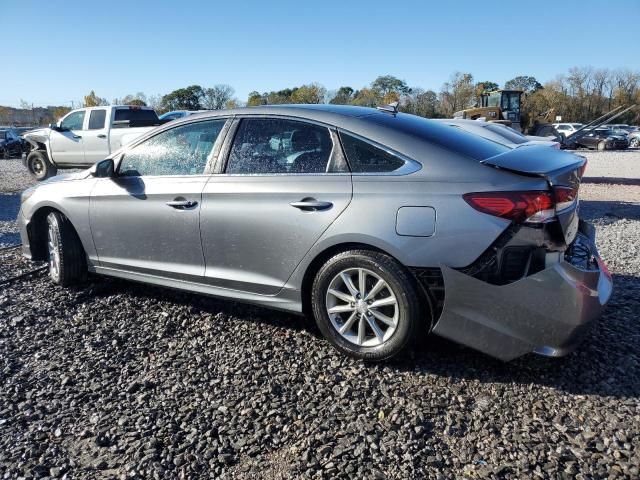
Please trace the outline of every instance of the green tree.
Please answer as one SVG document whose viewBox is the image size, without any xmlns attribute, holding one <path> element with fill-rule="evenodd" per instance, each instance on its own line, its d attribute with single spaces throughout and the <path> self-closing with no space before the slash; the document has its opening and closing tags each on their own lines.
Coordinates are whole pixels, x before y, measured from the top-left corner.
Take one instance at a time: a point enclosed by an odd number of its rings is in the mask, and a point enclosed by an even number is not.
<svg viewBox="0 0 640 480">
<path fill-rule="evenodd" d="M 270 105 L 279 104 L 285 104 L 292 103 L 291 97 L 295 90 L 297 90 L 297 87 L 292 88 L 294 89 L 288 88 L 277 91 L 272 91 L 266 94 L 266 103 Z"/>
<path fill-rule="evenodd" d="M 91 90 L 91 92 L 83 98 L 83 103 L 85 107 L 92 107 L 99 106 L 108 105 L 108 101 L 104 98 L 102 98 L 96 95 L 94 90 Z"/>
<path fill-rule="evenodd" d="M 544 87 L 533 77 L 531 76 L 518 76 L 506 82 L 504 88 L 508 90 L 521 90 L 528 94 L 534 92 Z"/>
<path fill-rule="evenodd" d="M 266 94 L 261 94 L 257 91 L 253 91 L 249 93 L 249 94 L 247 102 L 247 106 L 255 106 L 266 105 L 267 101 L 266 100 Z"/>
<path fill-rule="evenodd" d="M 381 97 L 384 97 L 390 93 L 394 92 L 400 95 L 410 93 L 411 90 L 408 86 L 405 81 L 399 79 L 391 75 L 384 75 L 376 78 L 371 85 L 371 89 Z"/>
<path fill-rule="evenodd" d="M 352 103 L 354 105 L 370 107 L 374 107 L 380 104 L 381 100 L 380 96 L 377 92 L 372 89 L 367 88 L 363 88 L 355 93 Z"/>
<path fill-rule="evenodd" d="M 348 86 L 343 86 L 338 89 L 334 97 L 328 103 L 333 104 L 345 105 L 351 103 L 353 100 L 354 89 Z"/>
<path fill-rule="evenodd" d="M 317 83 L 311 83 L 313 84 L 303 85 L 293 90 L 290 96 L 291 103 L 300 104 L 318 104 L 323 103 L 326 93 L 326 88 Z"/>
<path fill-rule="evenodd" d="M 476 83 L 475 89 L 476 97 L 478 97 L 483 94 L 486 93 L 496 90 L 499 88 L 499 84 L 491 81 L 484 81 Z"/>
<path fill-rule="evenodd" d="M 201 101 L 202 101 L 204 93 L 202 88 L 198 85 L 193 85 L 188 87 L 175 90 L 168 94 L 162 97 L 162 106 L 167 110 L 191 110 L 193 111 L 202 109 Z"/>
</svg>

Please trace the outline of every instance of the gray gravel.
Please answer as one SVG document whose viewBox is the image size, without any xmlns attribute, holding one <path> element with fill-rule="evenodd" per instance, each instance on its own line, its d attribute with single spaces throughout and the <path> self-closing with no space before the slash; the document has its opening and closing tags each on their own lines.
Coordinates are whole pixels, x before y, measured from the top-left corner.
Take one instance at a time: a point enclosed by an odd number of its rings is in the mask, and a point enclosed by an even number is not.
<svg viewBox="0 0 640 480">
<path fill-rule="evenodd" d="M 580 155 L 585 156 L 589 161 L 585 175 L 587 177 L 602 177 L 632 179 L 640 181 L 640 149 L 628 149 L 630 150 L 608 151 L 602 152 L 581 150 L 576 152 Z"/>
<path fill-rule="evenodd" d="M 121 281 L 95 278 L 82 288 L 62 289 L 52 285 L 44 274 L 0 287 L 0 472 L 8 478 L 26 477 L 111 478 L 471 478 L 638 478 L 640 465 L 640 296 L 640 204 L 633 201 L 639 187 L 610 187 L 608 196 L 602 185 L 582 186 L 582 215 L 598 224 L 598 246 L 614 274 L 615 290 L 609 309 L 578 351 L 562 359 L 547 359 L 530 355 L 507 365 L 437 338 L 425 339 L 415 352 L 385 365 L 368 365 L 342 356 L 306 329 L 298 317 L 233 303 Z M 28 264 L 14 251 L 0 251 L 0 267 L 16 272 Z"/>
<path fill-rule="evenodd" d="M 0 192 L 7 193 L 16 192 L 20 192 L 27 188 L 36 182 L 34 180 L 30 175 L 20 159 L 14 159 L 6 160 L 0 159 Z"/>
</svg>

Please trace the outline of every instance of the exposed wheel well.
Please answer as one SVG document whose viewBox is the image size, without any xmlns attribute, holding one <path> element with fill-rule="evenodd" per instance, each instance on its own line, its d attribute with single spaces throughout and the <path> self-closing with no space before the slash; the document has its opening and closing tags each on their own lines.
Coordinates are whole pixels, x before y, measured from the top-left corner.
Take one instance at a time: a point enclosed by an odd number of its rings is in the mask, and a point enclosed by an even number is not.
<svg viewBox="0 0 640 480">
<path fill-rule="evenodd" d="M 47 206 L 38 209 L 32 216 L 28 228 L 29 242 L 32 256 L 32 260 L 37 260 L 44 261 L 48 259 L 47 238 L 47 216 L 52 212 L 57 212 L 63 215 L 65 214 L 52 207 Z M 69 222 L 77 237 L 77 232 L 70 220 Z"/>
<path fill-rule="evenodd" d="M 317 273 L 328 259 L 339 253 L 350 250 L 367 250 L 382 253 L 393 258 L 401 264 L 394 256 L 379 248 L 371 245 L 361 243 L 351 242 L 334 245 L 328 248 L 317 255 L 309 265 L 306 270 L 303 279 L 301 288 L 302 310 L 304 315 L 310 318 L 313 317 L 311 301 L 311 289 Z M 415 282 L 422 297 L 421 299 L 427 307 L 432 323 L 434 318 L 434 304 L 433 297 L 428 291 L 423 282 L 419 281 L 411 270 L 405 266 L 410 273 Z M 430 330 L 433 325 L 429 325 Z"/>
</svg>

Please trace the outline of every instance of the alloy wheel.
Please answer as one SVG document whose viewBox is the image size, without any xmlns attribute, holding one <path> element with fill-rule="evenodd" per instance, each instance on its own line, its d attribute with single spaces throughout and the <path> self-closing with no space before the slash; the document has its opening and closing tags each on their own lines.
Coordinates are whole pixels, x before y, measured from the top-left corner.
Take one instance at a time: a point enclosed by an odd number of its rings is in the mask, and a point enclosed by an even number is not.
<svg viewBox="0 0 640 480">
<path fill-rule="evenodd" d="M 49 263 L 49 268 L 50 276 L 54 279 L 59 278 L 60 266 L 59 242 L 54 225 L 50 223 L 48 229 L 48 241 Z"/>
<path fill-rule="evenodd" d="M 350 268 L 340 272 L 332 279 L 327 290 L 325 300 L 327 312 L 333 327 L 344 339 L 359 346 L 368 347 L 375 347 L 389 340 L 397 328 L 399 319 L 399 309 L 397 297 L 388 284 L 382 277 L 370 270 L 362 268 Z"/>
</svg>

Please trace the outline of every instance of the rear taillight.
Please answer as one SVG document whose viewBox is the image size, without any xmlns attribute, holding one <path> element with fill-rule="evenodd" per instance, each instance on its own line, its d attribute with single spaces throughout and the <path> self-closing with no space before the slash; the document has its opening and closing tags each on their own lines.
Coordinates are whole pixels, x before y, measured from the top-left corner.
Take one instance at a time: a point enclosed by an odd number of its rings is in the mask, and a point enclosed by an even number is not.
<svg viewBox="0 0 640 480">
<path fill-rule="evenodd" d="M 546 191 L 525 191 L 523 192 L 480 192 L 464 194 L 463 197 L 467 203 L 477 210 L 484 213 L 518 222 L 543 223 L 555 217 L 555 207 L 553 199 L 550 192 Z"/>
<path fill-rule="evenodd" d="M 568 208 L 572 207 L 577 198 L 578 194 L 578 188 L 564 187 L 554 187 L 554 191 L 556 204 L 556 211 L 560 212 Z"/>
</svg>

